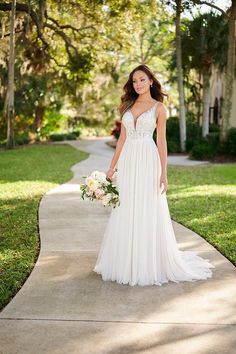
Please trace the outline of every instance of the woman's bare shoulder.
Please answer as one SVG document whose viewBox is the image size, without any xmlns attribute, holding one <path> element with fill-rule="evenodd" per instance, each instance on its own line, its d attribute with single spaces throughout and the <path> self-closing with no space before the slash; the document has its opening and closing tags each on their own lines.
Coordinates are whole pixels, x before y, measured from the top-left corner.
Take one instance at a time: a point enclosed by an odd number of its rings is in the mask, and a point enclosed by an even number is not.
<svg viewBox="0 0 236 354">
<path fill-rule="evenodd" d="M 158 101 L 159 103 L 158 104 L 157 111 L 158 113 L 162 113 L 165 114 L 163 113 L 167 114 L 167 109 L 166 105 L 162 102 Z"/>
</svg>

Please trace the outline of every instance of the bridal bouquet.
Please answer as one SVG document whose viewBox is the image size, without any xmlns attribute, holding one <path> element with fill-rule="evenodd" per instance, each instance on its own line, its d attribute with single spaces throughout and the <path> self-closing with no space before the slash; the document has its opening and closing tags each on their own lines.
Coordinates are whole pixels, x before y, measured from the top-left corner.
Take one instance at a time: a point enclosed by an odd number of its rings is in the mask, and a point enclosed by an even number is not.
<svg viewBox="0 0 236 354">
<path fill-rule="evenodd" d="M 119 196 L 118 190 L 117 190 L 115 185 L 110 181 L 106 179 L 106 173 L 98 171 L 94 171 L 88 176 L 83 176 L 85 179 L 85 184 L 80 184 L 79 187 L 82 199 L 89 198 L 87 199 L 99 201 L 105 206 L 108 205 L 115 207 L 120 205 Z"/>
</svg>

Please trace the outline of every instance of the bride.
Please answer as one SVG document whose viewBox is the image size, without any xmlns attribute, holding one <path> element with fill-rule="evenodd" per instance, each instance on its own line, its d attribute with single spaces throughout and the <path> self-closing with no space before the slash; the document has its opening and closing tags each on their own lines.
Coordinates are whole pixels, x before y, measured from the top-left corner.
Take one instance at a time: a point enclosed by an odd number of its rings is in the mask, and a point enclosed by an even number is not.
<svg viewBox="0 0 236 354">
<path fill-rule="evenodd" d="M 192 251 L 179 251 L 173 229 L 166 197 L 166 192 L 168 187 L 167 176 L 167 158 L 166 127 L 167 109 L 163 103 L 164 95 L 160 83 L 150 69 L 145 65 L 140 65 L 132 70 L 127 81 L 124 86 L 124 93 L 121 98 L 120 110 L 121 116 L 121 130 L 114 155 L 110 163 L 110 167 L 106 173 L 107 179 L 112 180 L 116 166 L 117 170 L 115 180 L 119 193 L 120 205 L 112 210 L 103 237 L 96 263 L 93 270 L 102 276 L 103 281 L 115 281 L 121 284 L 138 285 L 142 286 L 151 285 L 161 285 L 170 281 L 174 282 L 203 280 L 212 277 L 212 272 L 210 268 L 215 268 L 207 260 L 202 258 Z M 157 138 L 156 145 L 153 139 L 153 132 L 157 128 Z"/>
</svg>

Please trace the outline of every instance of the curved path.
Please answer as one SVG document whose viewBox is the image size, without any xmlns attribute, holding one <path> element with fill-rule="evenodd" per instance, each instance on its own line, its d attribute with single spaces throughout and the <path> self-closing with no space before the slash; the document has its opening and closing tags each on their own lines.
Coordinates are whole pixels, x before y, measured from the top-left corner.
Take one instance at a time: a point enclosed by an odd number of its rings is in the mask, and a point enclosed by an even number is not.
<svg viewBox="0 0 236 354">
<path fill-rule="evenodd" d="M 140 354 L 144 353 L 167 354 L 173 353 L 184 354 L 233 353 L 235 349 L 236 327 L 235 309 L 236 289 L 236 273 L 233 265 L 201 237 L 181 225 L 173 223 L 180 249 L 198 251 L 200 255 L 210 260 L 215 267 L 212 278 L 205 281 L 175 283 L 171 282 L 161 286 L 133 287 L 112 282 L 104 282 L 99 275 L 92 271 L 109 214 L 109 209 L 92 202 L 79 200 L 76 183 L 83 181 L 81 177 L 97 169 L 106 170 L 114 151 L 105 144 L 105 139 L 70 141 L 74 147 L 90 152 L 89 158 L 73 166 L 74 178 L 68 182 L 48 192 L 41 201 L 39 211 L 39 219 L 41 246 L 39 257 L 31 274 L 21 289 L 0 314 L 0 354 Z"/>
</svg>

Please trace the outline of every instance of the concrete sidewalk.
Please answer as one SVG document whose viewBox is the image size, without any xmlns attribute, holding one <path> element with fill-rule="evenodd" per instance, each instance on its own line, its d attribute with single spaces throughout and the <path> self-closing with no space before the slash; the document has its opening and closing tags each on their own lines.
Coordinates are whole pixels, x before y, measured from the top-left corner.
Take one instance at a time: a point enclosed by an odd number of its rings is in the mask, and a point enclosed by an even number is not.
<svg viewBox="0 0 236 354">
<path fill-rule="evenodd" d="M 0 314 L 0 354 L 141 354 L 145 353 L 158 354 L 213 354 L 234 353 L 236 341 L 236 316 L 235 312 L 236 286 L 236 272 L 234 266 L 200 236 L 176 223 L 174 225 L 180 250 L 196 250 L 202 257 L 208 258 L 215 267 L 212 278 L 204 281 L 175 283 L 171 282 L 161 286 L 133 287 L 112 282 L 104 282 L 99 275 L 92 271 L 95 263 L 110 209 L 94 202 L 79 200 L 77 184 L 83 181 L 82 177 L 96 169 L 105 171 L 109 165 L 111 157 L 114 151 L 105 144 L 105 139 L 70 141 L 74 147 L 90 152 L 89 158 L 73 166 L 74 178 L 68 182 L 48 192 L 41 201 L 39 211 L 39 220 L 41 248 L 38 260 L 31 274 L 21 289 Z"/>
</svg>

